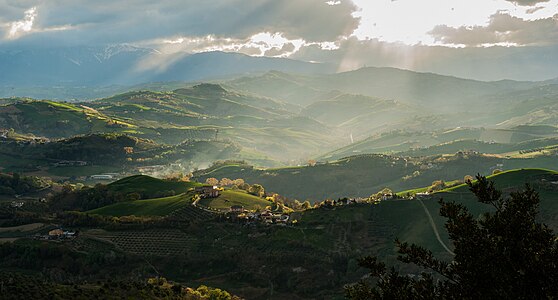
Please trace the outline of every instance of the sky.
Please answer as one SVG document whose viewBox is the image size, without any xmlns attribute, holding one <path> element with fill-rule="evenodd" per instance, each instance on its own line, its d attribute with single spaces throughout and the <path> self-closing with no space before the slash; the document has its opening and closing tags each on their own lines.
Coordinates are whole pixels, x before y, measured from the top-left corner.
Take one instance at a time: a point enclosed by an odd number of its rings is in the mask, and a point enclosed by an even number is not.
<svg viewBox="0 0 558 300">
<path fill-rule="evenodd" d="M 558 0 L 334 0 L 158 0 L 112 1 L 106 0 L 0 0 L 0 46 L 44 48 L 67 46 L 97 46 L 111 44 L 128 44 L 157 50 L 158 56 L 143 62 L 143 68 L 168 64 L 175 55 L 213 51 L 237 52 L 254 56 L 284 57 L 301 60 L 334 64 L 339 72 L 366 66 L 391 66 L 422 71 L 430 71 L 472 78 L 491 80 L 506 78 L 539 80 L 558 76 L 558 4 Z"/>
</svg>

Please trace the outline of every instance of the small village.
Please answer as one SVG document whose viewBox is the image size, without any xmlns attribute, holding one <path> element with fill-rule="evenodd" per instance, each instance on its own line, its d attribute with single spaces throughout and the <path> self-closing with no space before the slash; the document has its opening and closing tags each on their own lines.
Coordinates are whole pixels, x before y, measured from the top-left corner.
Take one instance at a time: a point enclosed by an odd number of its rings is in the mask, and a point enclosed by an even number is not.
<svg viewBox="0 0 558 300">
<path fill-rule="evenodd" d="M 38 240 L 59 241 L 67 240 L 71 240 L 77 237 L 77 232 L 73 231 L 63 230 L 62 228 L 59 228 L 51 230 L 46 234 L 35 234 L 34 239 Z"/>
</svg>

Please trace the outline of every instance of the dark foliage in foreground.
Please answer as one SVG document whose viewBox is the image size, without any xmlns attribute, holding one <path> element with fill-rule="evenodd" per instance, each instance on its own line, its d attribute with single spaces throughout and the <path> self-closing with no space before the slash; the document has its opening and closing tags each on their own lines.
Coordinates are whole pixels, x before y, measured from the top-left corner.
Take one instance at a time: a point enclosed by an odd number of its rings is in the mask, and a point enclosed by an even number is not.
<svg viewBox="0 0 558 300">
<path fill-rule="evenodd" d="M 445 225 L 455 248 L 455 258 L 450 262 L 436 259 L 431 251 L 416 245 L 396 241 L 399 251 L 399 260 L 405 263 L 413 263 L 427 270 L 417 277 L 400 274 L 393 268 L 389 269 L 374 257 L 366 257 L 360 260 L 360 265 L 370 270 L 370 276 L 376 279 L 376 284 L 372 285 L 364 280 L 346 287 L 346 297 L 353 299 L 544 299 L 556 297 L 558 293 L 558 239 L 546 225 L 537 223 L 536 218 L 539 202 L 539 195 L 528 184 L 523 191 L 511 193 L 510 197 L 503 197 L 501 192 L 494 187 L 494 183 L 481 176 L 477 176 L 477 181 L 468 185 L 480 202 L 493 207 L 492 212 L 487 213 L 480 219 L 476 219 L 464 205 L 441 201 L 440 214 L 448 219 Z"/>
</svg>

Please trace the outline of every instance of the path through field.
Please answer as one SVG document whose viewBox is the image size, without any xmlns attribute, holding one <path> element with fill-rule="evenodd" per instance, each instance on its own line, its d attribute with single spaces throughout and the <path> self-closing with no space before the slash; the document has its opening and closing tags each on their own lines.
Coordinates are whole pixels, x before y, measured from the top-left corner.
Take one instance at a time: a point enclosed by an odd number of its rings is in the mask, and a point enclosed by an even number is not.
<svg viewBox="0 0 558 300">
<path fill-rule="evenodd" d="M 446 251 L 452 255 L 455 255 L 455 253 L 451 251 L 447 245 L 443 242 L 440 235 L 433 218 L 432 217 L 429 211 L 422 201 L 423 200 L 418 199 L 416 200 L 420 203 L 424 210 L 426 214 L 429 219 L 429 221 L 437 239 L 442 246 Z"/>
</svg>

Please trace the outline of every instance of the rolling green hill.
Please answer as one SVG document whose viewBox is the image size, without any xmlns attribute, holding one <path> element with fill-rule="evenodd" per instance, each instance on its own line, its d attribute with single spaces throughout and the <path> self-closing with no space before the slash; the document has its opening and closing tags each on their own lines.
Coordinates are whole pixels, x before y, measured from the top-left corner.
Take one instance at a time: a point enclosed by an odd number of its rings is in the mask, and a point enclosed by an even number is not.
<svg viewBox="0 0 558 300">
<path fill-rule="evenodd" d="M 558 219 L 555 212 L 558 211 L 558 189 L 552 182 L 558 182 L 558 172 L 545 169 L 514 169 L 487 177 L 495 183 L 496 187 L 501 190 L 506 194 L 523 188 L 526 183 L 529 183 L 539 194 L 541 198 L 539 219 L 556 231 L 558 228 Z M 463 184 L 458 186 L 441 191 L 433 194 L 430 200 L 422 200 L 430 212 L 442 237 L 447 240 L 447 235 L 443 227 L 444 221 L 437 213 L 438 209 L 437 200 L 442 199 L 445 201 L 454 201 L 462 204 L 469 208 L 472 214 L 479 217 L 483 212 L 490 211 L 494 208 L 477 201 L 469 191 L 467 186 Z"/>
<path fill-rule="evenodd" d="M 109 184 L 108 187 L 112 191 L 126 194 L 136 192 L 146 196 L 144 198 L 151 198 L 156 194 L 163 191 L 167 191 L 174 190 L 177 194 L 186 192 L 193 187 L 200 186 L 201 184 L 193 182 L 172 181 L 155 178 L 143 175 L 136 175 L 124 178 Z"/>
<path fill-rule="evenodd" d="M 209 198 L 201 199 L 198 203 L 202 206 L 208 207 L 219 210 L 228 211 L 231 206 L 235 205 L 239 205 L 244 207 L 245 209 L 252 210 L 258 207 L 261 209 L 271 205 L 271 202 L 256 196 L 247 193 L 241 190 L 224 190 L 219 197 L 215 198 Z"/>
<path fill-rule="evenodd" d="M 192 194 L 186 194 L 184 193 L 179 195 L 162 198 L 151 199 L 122 202 L 113 204 L 89 211 L 87 213 L 109 216 L 117 216 L 115 217 L 132 215 L 139 216 L 166 216 L 183 207 L 191 204 Z"/>
<path fill-rule="evenodd" d="M 108 116 L 86 106 L 82 105 L 51 101 L 38 101 L 22 99 L 0 106 L 0 128 L 12 128 L 16 131 L 21 133 L 52 138 L 59 138 L 68 137 L 79 134 L 84 134 L 98 132 L 125 132 L 128 130 L 133 130 L 137 127 L 118 118 Z"/>
<path fill-rule="evenodd" d="M 345 131 L 353 134 L 355 138 L 367 133 L 387 130 L 390 125 L 406 123 L 415 116 L 425 114 L 423 110 L 418 107 L 413 107 L 394 100 L 385 100 L 361 95 L 341 94 L 334 94 L 329 98 L 325 98 L 309 105 L 304 108 L 300 114 L 311 117 L 325 124 L 333 125 Z"/>
<path fill-rule="evenodd" d="M 256 183 L 261 184 L 270 192 L 276 192 L 287 197 L 302 200 L 314 200 L 335 199 L 345 197 L 367 197 L 386 187 L 395 190 L 405 190 L 428 185 L 437 180 L 462 180 L 465 175 L 473 175 L 479 173 L 486 175 L 490 175 L 494 169 L 537 168 L 549 168 L 558 169 L 558 162 L 554 155 L 539 156 L 532 158 L 509 158 L 492 155 L 487 155 L 471 153 L 460 153 L 452 155 L 442 155 L 416 158 L 385 155 L 357 155 L 326 163 L 319 163 L 314 166 L 306 166 L 282 168 L 259 169 L 246 165 L 231 164 L 194 172 L 195 180 L 204 181 L 207 177 L 224 178 L 241 178 L 252 184 Z"/>
<path fill-rule="evenodd" d="M 240 89 L 302 105 L 310 104 L 313 99 L 317 99 L 326 93 L 335 90 L 343 92 L 390 99 L 398 99 L 409 103 L 420 104 L 430 107 L 435 107 L 441 104 L 447 105 L 447 107 L 462 106 L 466 103 L 477 102 L 484 96 L 496 94 L 512 90 L 528 89 L 536 85 L 535 83 L 506 81 L 492 82 L 484 82 L 428 73 L 422 73 L 392 68 L 382 68 L 368 67 L 352 71 L 325 75 L 299 75 L 276 72 L 270 72 L 261 76 L 240 78 L 227 82 L 227 84 Z"/>
<path fill-rule="evenodd" d="M 333 160 L 357 154 L 380 153 L 389 153 L 407 156 L 424 156 L 442 154 L 453 154 L 459 151 L 474 150 L 482 153 L 499 154 L 514 151 L 526 150 L 550 146 L 558 144 L 558 132 L 554 126 L 519 126 L 510 129 L 466 128 L 461 127 L 447 130 L 429 131 L 397 130 L 375 135 L 360 141 L 353 143 L 317 157 L 317 160 Z"/>
<path fill-rule="evenodd" d="M 1 107 L 0 128 L 14 128 L 15 132 L 51 138 L 69 138 L 79 134 L 115 132 L 122 133 L 145 139 L 149 139 L 161 144 L 179 144 L 185 141 L 231 141 L 257 156 L 255 163 L 270 166 L 280 165 L 279 161 L 286 161 L 315 154 L 325 147 L 334 147 L 337 139 L 332 134 L 332 128 L 305 116 L 299 116 L 300 107 L 272 99 L 224 88 L 216 84 L 200 84 L 194 86 L 165 92 L 143 91 L 134 91 L 85 103 L 64 103 L 23 99 L 15 100 L 7 99 Z"/>
<path fill-rule="evenodd" d="M 150 140 L 127 135 L 115 134 L 91 134 L 47 142 L 43 141 L 13 141 L 0 143 L 0 162 L 7 171 L 28 172 L 40 171 L 49 174 L 66 177 L 91 175 L 106 172 L 136 172 L 133 168 L 152 165 L 158 165 L 179 164 L 183 170 L 175 170 L 186 173 L 191 169 L 207 165 L 216 160 L 242 159 L 239 146 L 231 141 L 217 140 L 189 140 L 177 145 L 166 145 L 158 144 Z M 58 166 L 59 161 L 83 161 L 86 166 Z M 261 155 L 258 160 L 265 162 L 267 158 Z"/>
</svg>

